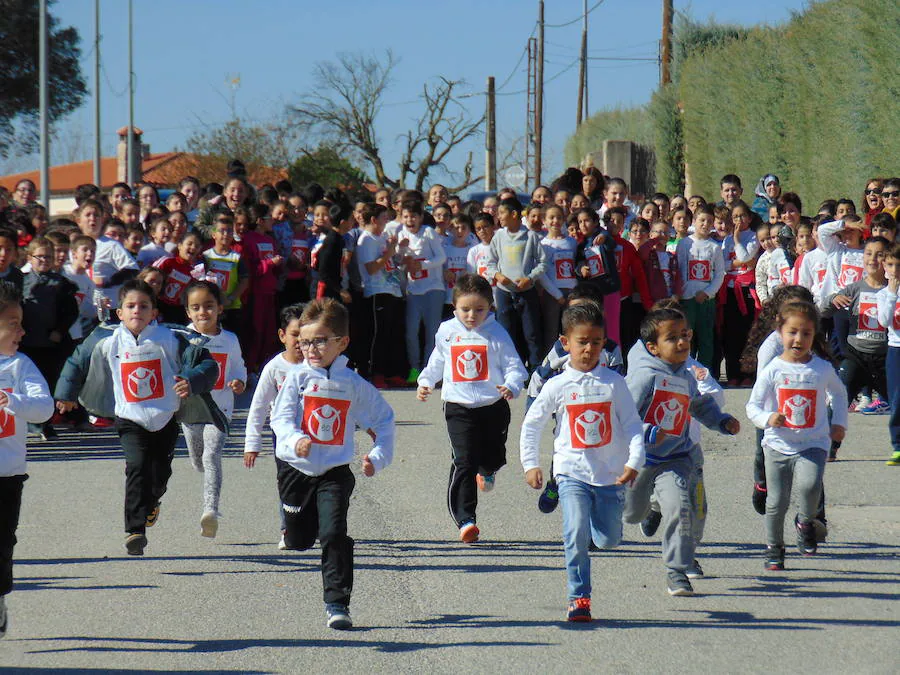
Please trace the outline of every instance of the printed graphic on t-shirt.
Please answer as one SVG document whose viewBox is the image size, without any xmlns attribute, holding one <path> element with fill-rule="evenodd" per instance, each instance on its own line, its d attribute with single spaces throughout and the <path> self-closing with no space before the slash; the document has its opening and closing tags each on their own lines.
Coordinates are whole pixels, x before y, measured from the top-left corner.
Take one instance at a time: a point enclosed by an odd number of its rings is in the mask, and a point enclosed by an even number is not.
<svg viewBox="0 0 900 675">
<path fill-rule="evenodd" d="M 611 402 L 577 403 L 567 403 L 566 408 L 569 424 L 571 448 L 576 449 L 586 449 L 600 447 L 609 444 L 612 435 L 611 414 Z"/>
<path fill-rule="evenodd" d="M 257 245 L 259 255 L 259 259 L 263 261 L 273 258 L 275 254 L 273 244 L 269 242 L 259 242 Z"/>
<path fill-rule="evenodd" d="M 655 379 L 654 393 L 644 417 L 645 422 L 657 426 L 667 434 L 677 436 L 681 435 L 690 419 L 689 408 L 690 399 L 689 399 L 687 383 L 682 379 L 658 375 Z"/>
<path fill-rule="evenodd" d="M 160 358 L 142 361 L 122 362 L 120 371 L 124 397 L 127 403 L 138 403 L 163 398 L 164 392 L 161 363 Z"/>
<path fill-rule="evenodd" d="M 343 445 L 346 427 L 350 401 L 341 399 L 304 395 L 303 429 L 310 437 L 314 443 L 325 445 Z"/>
<path fill-rule="evenodd" d="M 893 326 L 894 330 L 900 331 L 900 304 L 896 304 L 893 319 Z"/>
<path fill-rule="evenodd" d="M 165 298 L 174 303 L 178 302 L 185 288 L 191 282 L 191 277 L 176 269 L 172 269 L 168 274 L 165 287 L 163 293 Z"/>
<path fill-rule="evenodd" d="M 228 359 L 228 353 L 220 353 L 210 352 L 211 356 L 216 362 L 218 366 L 218 376 L 215 384 L 213 388 L 215 390 L 221 390 L 225 387 Z"/>
<path fill-rule="evenodd" d="M 838 283 L 838 287 L 846 287 L 862 279 L 863 269 L 861 266 L 851 265 L 846 263 L 842 263 Z"/>
<path fill-rule="evenodd" d="M 9 437 L 15 435 L 16 431 L 15 419 L 15 415 L 9 413 L 7 409 L 3 408 L 0 412 L 0 439 Z M 5 387 L 1 389 L 8 394 L 12 393 L 13 389 Z"/>
<path fill-rule="evenodd" d="M 688 277 L 689 281 L 711 282 L 711 263 L 707 260 L 689 260 L 688 269 Z"/>
<path fill-rule="evenodd" d="M 877 315 L 877 302 L 875 293 L 867 292 L 862 292 L 859 298 L 859 311 L 857 331 L 886 332 L 886 328 L 879 323 Z"/>
<path fill-rule="evenodd" d="M 815 271 L 817 283 L 819 286 L 823 283 L 828 269 L 824 268 L 819 269 Z"/>
<path fill-rule="evenodd" d="M 815 427 L 816 413 L 816 391 L 812 389 L 804 389 L 783 387 L 778 389 L 778 411 L 786 417 L 785 427 L 796 429 L 806 429 Z"/>
<path fill-rule="evenodd" d="M 791 285 L 791 276 L 792 270 L 789 266 L 784 266 L 780 268 L 779 273 L 780 280 L 783 285 Z"/>
<path fill-rule="evenodd" d="M 574 279 L 574 263 L 572 255 L 568 252 L 563 254 L 557 254 L 554 260 L 557 280 L 570 280 Z"/>
<path fill-rule="evenodd" d="M 450 272 L 451 276 L 450 281 L 447 282 L 447 288 L 452 290 L 455 286 L 456 281 L 466 270 L 461 268 L 448 267 L 448 271 Z"/>
<path fill-rule="evenodd" d="M 291 255 L 296 259 L 298 263 L 305 265 L 308 261 L 309 255 L 309 247 L 308 240 L 302 239 L 293 239 L 291 243 Z"/>
<path fill-rule="evenodd" d="M 605 275 L 606 273 L 605 266 L 599 250 L 595 247 L 590 247 L 585 250 L 586 263 L 589 270 L 589 277 L 593 278 Z"/>
<path fill-rule="evenodd" d="M 412 280 L 420 280 L 428 278 L 429 274 L 429 270 L 423 267 L 421 267 L 418 271 L 414 272 L 409 272 L 409 278 Z M 416 261 L 420 263 L 424 263 L 426 259 L 424 258 L 416 258 Z"/>
<path fill-rule="evenodd" d="M 452 381 L 457 383 L 487 381 L 489 377 L 489 370 L 487 344 L 455 343 L 450 346 L 452 369 Z"/>
</svg>

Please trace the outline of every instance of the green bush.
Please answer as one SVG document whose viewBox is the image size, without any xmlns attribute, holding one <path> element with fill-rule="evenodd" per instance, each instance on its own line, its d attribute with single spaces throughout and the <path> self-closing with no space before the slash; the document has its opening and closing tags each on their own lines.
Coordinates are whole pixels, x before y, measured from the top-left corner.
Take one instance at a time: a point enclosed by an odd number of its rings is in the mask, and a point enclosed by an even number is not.
<svg viewBox="0 0 900 675">
<path fill-rule="evenodd" d="M 897 102 L 900 95 L 900 45 L 896 39 L 900 21 L 900 5 L 894 0 L 833 0 L 812 5 L 783 26 L 755 28 L 714 45 L 690 51 L 679 68 L 678 94 L 683 106 L 684 157 L 688 165 L 692 190 L 710 196 L 718 195 L 718 179 L 727 172 L 742 175 L 748 193 L 759 177 L 770 171 L 778 174 L 785 189 L 800 193 L 811 213 L 822 199 L 848 196 L 859 202 L 864 181 L 871 176 L 897 175 L 899 148 Z"/>
<path fill-rule="evenodd" d="M 654 133 L 653 126 L 646 107 L 636 108 L 617 108 L 596 113 L 583 122 L 574 135 L 567 140 L 564 155 L 567 166 L 579 166 L 587 154 L 602 150 L 604 140 L 628 140 L 647 145 L 653 145 Z"/>
</svg>

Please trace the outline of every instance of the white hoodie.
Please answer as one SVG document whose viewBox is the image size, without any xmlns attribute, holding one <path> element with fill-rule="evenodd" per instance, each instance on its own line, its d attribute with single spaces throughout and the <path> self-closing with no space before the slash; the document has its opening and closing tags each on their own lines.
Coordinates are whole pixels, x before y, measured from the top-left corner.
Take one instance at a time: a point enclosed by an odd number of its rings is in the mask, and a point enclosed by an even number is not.
<svg viewBox="0 0 900 675">
<path fill-rule="evenodd" d="M 26 473 L 26 447 L 27 423 L 42 423 L 49 419 L 54 411 L 54 403 L 46 381 L 32 361 L 25 355 L 18 353 L 12 356 L 0 356 L 0 388 L 7 394 L 8 402 L 4 409 L 0 409 L 0 476 L 5 477 L 22 475 Z"/>
<path fill-rule="evenodd" d="M 378 472 L 390 464 L 393 454 L 395 429 L 393 411 L 375 387 L 347 367 L 348 359 L 340 355 L 328 369 L 314 367 L 306 363 L 300 364 L 289 372 L 276 399 L 271 415 L 271 426 L 276 436 L 276 456 L 306 475 L 318 476 L 335 467 L 349 464 L 354 459 L 354 433 L 357 427 L 364 430 L 371 429 L 375 435 L 375 444 L 367 455 Z M 296 455 L 295 446 L 300 439 L 312 440 L 309 456 L 302 459 Z"/>
<path fill-rule="evenodd" d="M 229 421 L 232 417 L 234 405 L 234 393 L 227 383 L 238 379 L 246 384 L 247 372 L 237 336 L 231 332 L 223 329 L 216 335 L 204 335 L 207 339 L 203 346 L 208 350 L 219 367 L 219 374 L 216 382 L 210 394 L 213 400 Z M 199 333 L 194 325 L 190 324 L 187 328 Z"/>
<path fill-rule="evenodd" d="M 599 364 L 590 372 L 577 371 L 568 363 L 562 373 L 547 382 L 529 409 L 522 424 L 520 442 L 520 458 L 524 471 L 539 467 L 539 446 L 542 429 L 553 414 L 556 418 L 553 461 L 554 476 L 565 475 L 595 486 L 613 485 L 625 465 L 639 471 L 644 465 L 643 423 L 623 377 Z"/>
<path fill-rule="evenodd" d="M 441 396 L 442 400 L 473 408 L 486 406 L 498 401 L 501 395 L 497 387 L 503 385 L 518 397 L 527 377 L 527 372 L 508 333 L 490 314 L 484 323 L 472 330 L 467 329 L 455 316 L 442 323 L 435 336 L 435 347 L 418 379 L 418 385 L 431 388 L 443 380 Z"/>
</svg>

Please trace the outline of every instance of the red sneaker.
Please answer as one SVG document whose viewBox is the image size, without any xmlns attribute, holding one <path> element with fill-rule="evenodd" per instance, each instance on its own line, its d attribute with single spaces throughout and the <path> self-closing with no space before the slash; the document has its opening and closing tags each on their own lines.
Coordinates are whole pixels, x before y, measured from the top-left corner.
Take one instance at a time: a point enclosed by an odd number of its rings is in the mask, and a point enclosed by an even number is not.
<svg viewBox="0 0 900 675">
<path fill-rule="evenodd" d="M 398 376 L 392 376 L 385 379 L 389 388 L 407 388 L 410 386 L 405 378 Z"/>
<path fill-rule="evenodd" d="M 388 385 L 386 384 L 384 376 L 380 375 L 374 375 L 372 379 L 372 383 L 376 388 L 380 390 L 387 389 Z"/>
</svg>

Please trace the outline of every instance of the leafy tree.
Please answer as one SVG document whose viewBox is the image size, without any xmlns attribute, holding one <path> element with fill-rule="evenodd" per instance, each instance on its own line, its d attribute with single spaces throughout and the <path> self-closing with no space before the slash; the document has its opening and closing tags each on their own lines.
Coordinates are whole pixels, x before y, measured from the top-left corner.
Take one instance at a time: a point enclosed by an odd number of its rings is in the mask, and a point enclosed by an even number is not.
<svg viewBox="0 0 900 675">
<path fill-rule="evenodd" d="M 25 153 L 35 150 L 39 140 L 39 4 L 34 0 L 0 0 L 0 153 L 16 152 Z M 60 27 L 57 19 L 49 15 L 49 120 L 53 123 L 80 107 L 86 94 L 86 86 L 81 74 L 79 60 L 81 55 L 79 34 L 74 27 Z"/>
<path fill-rule="evenodd" d="M 315 182 L 327 187 L 336 186 L 347 192 L 360 192 L 364 190 L 363 184 L 369 182 L 363 171 L 350 162 L 335 149 L 328 146 L 321 146 L 314 150 L 306 153 L 291 164 L 288 168 L 289 179 L 296 188 Z"/>
</svg>

